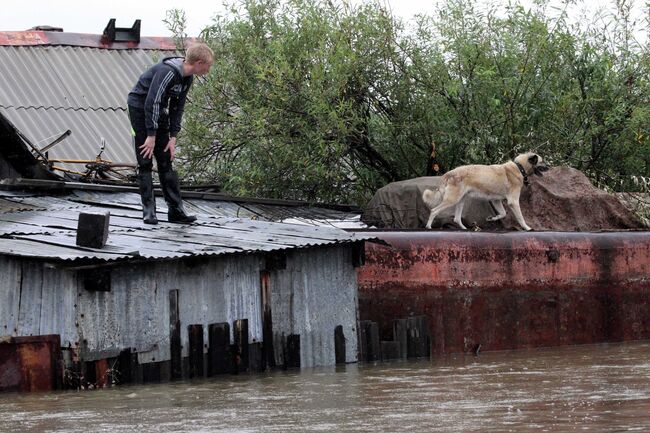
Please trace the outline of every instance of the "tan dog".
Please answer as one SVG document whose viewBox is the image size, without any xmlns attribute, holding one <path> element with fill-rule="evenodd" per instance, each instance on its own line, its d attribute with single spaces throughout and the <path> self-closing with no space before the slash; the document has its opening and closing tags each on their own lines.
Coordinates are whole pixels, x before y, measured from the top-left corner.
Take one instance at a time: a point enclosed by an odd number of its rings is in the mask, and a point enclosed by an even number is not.
<svg viewBox="0 0 650 433">
<path fill-rule="evenodd" d="M 541 176 L 543 172 L 548 170 L 548 166 L 544 165 L 541 157 L 535 153 L 529 152 L 518 156 L 512 161 L 495 165 L 472 165 L 462 166 L 448 172 L 442 176 L 441 183 L 436 191 L 425 190 L 422 197 L 424 201 L 431 210 L 426 228 L 430 230 L 434 219 L 440 212 L 455 205 L 454 222 L 463 229 L 467 229 L 461 221 L 465 198 L 470 197 L 490 200 L 498 215 L 487 218 L 488 222 L 503 219 L 507 215 L 502 202 L 504 198 L 521 227 L 526 230 L 531 230 L 524 220 L 519 203 L 520 192 L 523 186 L 528 184 L 528 176 L 534 174 Z"/>
</svg>

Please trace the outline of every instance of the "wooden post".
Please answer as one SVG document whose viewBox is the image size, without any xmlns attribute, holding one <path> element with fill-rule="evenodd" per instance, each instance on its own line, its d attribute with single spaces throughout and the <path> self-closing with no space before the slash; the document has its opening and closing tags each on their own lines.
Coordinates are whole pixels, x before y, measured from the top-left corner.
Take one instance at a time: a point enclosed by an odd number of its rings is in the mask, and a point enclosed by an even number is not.
<svg viewBox="0 0 650 433">
<path fill-rule="evenodd" d="M 235 362 L 236 372 L 239 373 L 248 371 L 249 360 L 248 351 L 248 318 L 234 321 L 233 331 L 234 329 Z"/>
<path fill-rule="evenodd" d="M 380 350 L 380 345 L 378 325 L 376 322 L 368 321 L 360 321 L 359 324 L 360 334 L 359 343 L 361 350 L 360 360 L 370 362 L 378 361 L 381 357 Z"/>
<path fill-rule="evenodd" d="M 300 368 L 301 364 L 300 349 L 300 334 L 289 334 L 286 339 L 286 343 L 284 351 L 285 368 Z"/>
<path fill-rule="evenodd" d="M 344 334 L 342 325 L 338 325 L 335 329 L 334 335 L 335 345 L 335 364 L 346 364 L 346 342 Z"/>
<path fill-rule="evenodd" d="M 158 383 L 161 381 L 160 362 L 151 362 L 142 364 L 143 378 L 143 383 Z"/>
<path fill-rule="evenodd" d="M 248 367 L 250 372 L 262 372 L 266 369 L 263 364 L 263 347 L 261 342 L 255 342 L 248 345 L 249 351 L 249 363 Z"/>
<path fill-rule="evenodd" d="M 430 353 L 429 344 L 429 337 L 427 316 L 421 316 L 408 317 L 407 321 L 407 355 L 409 358 L 428 357 Z"/>
<path fill-rule="evenodd" d="M 189 377 L 204 377 L 203 348 L 204 344 L 203 337 L 203 325 L 198 324 L 188 326 L 189 354 Z"/>
<path fill-rule="evenodd" d="M 108 376 L 109 365 L 107 359 L 100 359 L 95 362 L 95 386 L 98 388 L 105 388 L 110 384 Z"/>
<path fill-rule="evenodd" d="M 118 357 L 118 367 L 117 369 L 119 373 L 118 379 L 120 384 L 134 383 L 138 383 L 142 382 L 142 367 L 138 363 L 137 353 L 130 348 L 128 348 L 121 351 Z"/>
<path fill-rule="evenodd" d="M 209 324 L 208 336 L 209 340 L 208 357 L 208 375 L 211 376 L 219 374 L 225 374 L 231 372 L 232 357 L 230 350 L 230 326 L 228 322 L 222 323 Z"/>
<path fill-rule="evenodd" d="M 392 360 L 401 358 L 400 349 L 400 343 L 396 341 L 381 341 L 381 357 L 382 361 Z"/>
<path fill-rule="evenodd" d="M 181 329 L 179 313 L 179 290 L 169 290 L 169 308 L 170 316 L 169 320 L 170 330 L 170 343 L 171 379 L 178 379 L 182 378 L 182 359 L 181 336 Z"/>
<path fill-rule="evenodd" d="M 368 353 L 367 342 L 365 321 L 360 321 L 357 323 L 358 351 L 358 361 L 363 362 L 367 361 L 367 351 Z"/>
<path fill-rule="evenodd" d="M 399 346 L 399 358 L 403 359 L 407 359 L 407 319 L 398 319 L 393 321 L 393 341 L 397 342 Z"/>
<path fill-rule="evenodd" d="M 262 328 L 263 332 L 261 369 L 263 369 L 276 367 L 275 355 L 273 341 L 273 325 L 271 307 L 271 298 L 270 275 L 269 271 L 264 270 L 260 272 L 261 282 L 262 316 Z"/>
</svg>

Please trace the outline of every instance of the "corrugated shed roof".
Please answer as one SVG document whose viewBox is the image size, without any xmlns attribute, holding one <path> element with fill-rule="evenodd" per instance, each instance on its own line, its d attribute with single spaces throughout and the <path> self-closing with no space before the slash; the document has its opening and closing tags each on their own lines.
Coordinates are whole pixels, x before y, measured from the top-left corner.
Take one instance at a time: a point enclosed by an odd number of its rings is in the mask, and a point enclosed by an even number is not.
<svg viewBox="0 0 650 433">
<path fill-rule="evenodd" d="M 73 133 L 49 151 L 49 157 L 57 159 L 93 159 L 99 152 L 103 137 L 106 141 L 106 149 L 102 156 L 114 162 L 135 163 L 135 156 L 132 148 L 126 101 L 127 95 L 139 76 L 147 67 L 166 56 L 173 55 L 173 51 L 134 49 L 108 49 L 70 46 L 37 45 L 33 46 L 0 46 L 0 74 L 4 82 L 0 89 L 0 113 L 6 117 L 37 147 L 43 147 L 68 129 Z M 83 165 L 61 164 L 68 169 L 83 169 Z"/>
<path fill-rule="evenodd" d="M 363 227 L 355 214 L 311 207 L 290 206 L 302 216 L 302 225 L 266 221 L 278 216 L 268 214 L 269 205 L 265 205 L 267 214 L 259 207 L 252 213 L 247 207 L 252 205 L 215 200 L 197 199 L 184 200 L 189 211 L 197 211 L 198 221 L 191 225 L 165 223 L 166 208 L 162 199 L 158 198 L 157 204 L 160 222 L 157 226 L 143 225 L 138 194 L 134 192 L 107 192 L 75 190 L 67 194 L 58 196 L 3 191 L 0 195 L 0 254 L 45 259 L 76 260 L 89 259 L 108 261 L 132 258 L 157 259 L 171 259 L 192 256 L 263 252 L 353 242 L 374 238 L 374 236 L 347 232 L 327 225 L 332 221 L 342 221 L 348 218 L 351 225 L 355 220 L 358 227 Z M 75 246 L 78 215 L 82 212 L 110 212 L 110 232 L 107 246 L 99 250 Z M 276 206 L 276 214 L 290 213 L 289 207 Z"/>
<path fill-rule="evenodd" d="M 103 137 L 106 144 L 102 157 L 114 162 L 135 163 L 135 156 L 132 144 L 128 119 L 126 110 L 110 110 L 104 111 L 28 108 L 8 109 L 0 106 L 0 112 L 8 119 L 35 144 L 37 148 L 41 148 L 69 129 L 73 133 L 49 151 L 49 159 L 71 159 L 94 160 L 100 151 Z M 84 164 L 67 164 L 55 163 L 56 166 L 62 166 L 75 171 L 84 171 Z"/>
</svg>

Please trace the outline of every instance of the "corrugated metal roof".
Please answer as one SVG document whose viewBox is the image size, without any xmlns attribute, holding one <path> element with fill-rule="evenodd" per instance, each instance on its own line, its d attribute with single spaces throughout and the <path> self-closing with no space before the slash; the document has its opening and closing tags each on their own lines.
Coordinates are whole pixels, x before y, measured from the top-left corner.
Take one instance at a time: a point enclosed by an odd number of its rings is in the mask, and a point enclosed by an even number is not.
<svg viewBox="0 0 650 433">
<path fill-rule="evenodd" d="M 171 55 L 171 51 L 133 50 L 109 50 L 94 48 L 66 46 L 34 46 L 30 47 L 0 46 L 0 70 L 6 85 L 0 86 L 0 104 L 5 107 L 72 109 L 79 110 L 105 110 L 126 109 L 126 101 L 127 95 L 141 73 L 150 65 L 166 56 Z"/>
<path fill-rule="evenodd" d="M 135 163 L 135 156 L 132 144 L 127 114 L 125 110 L 94 111 L 34 108 L 8 108 L 0 107 L 0 112 L 16 126 L 37 148 L 41 148 L 69 129 L 73 133 L 49 151 L 49 159 L 71 159 L 94 160 L 100 150 L 103 137 L 106 144 L 102 157 L 114 162 Z M 84 172 L 85 164 L 70 164 L 54 163 L 58 166 L 63 166 L 68 169 Z"/>
<path fill-rule="evenodd" d="M 94 159 L 100 148 L 103 137 L 106 141 L 106 149 L 102 156 L 114 162 L 135 163 L 135 156 L 132 147 L 126 101 L 127 95 L 141 73 L 150 65 L 173 52 L 137 49 L 118 50 L 72 46 L 37 45 L 33 46 L 0 46 L 0 74 L 5 82 L 0 87 L 0 113 L 7 117 L 36 147 L 43 147 L 68 129 L 73 133 L 49 151 L 49 157 L 55 159 Z M 69 169 L 83 169 L 83 165 L 57 164 Z"/>
<path fill-rule="evenodd" d="M 28 193 L 3 194 L 0 200 L 7 203 L 0 207 L 0 254 L 47 259 L 75 260 L 88 259 L 107 261 L 131 258 L 170 259 L 190 256 L 261 252 L 352 242 L 374 238 L 374 236 L 348 232 L 319 223 L 319 219 L 340 221 L 353 214 L 318 208 L 292 206 L 291 210 L 306 217 L 313 211 L 312 220 L 305 218 L 302 225 L 262 221 L 275 215 L 255 215 L 243 205 L 218 200 L 190 199 L 185 200 L 187 208 L 198 211 L 198 222 L 191 225 L 165 223 L 166 208 L 162 199 L 158 198 L 158 210 L 160 222 L 156 227 L 142 223 L 138 194 L 133 192 L 104 192 L 75 190 L 65 196 L 36 195 Z M 107 247 L 98 250 L 75 246 L 78 215 L 82 212 L 110 212 L 110 231 Z M 275 214 L 290 214 L 290 207 L 275 206 Z M 262 219 L 248 219 L 241 215 L 252 216 Z"/>
<path fill-rule="evenodd" d="M 176 45 L 174 39 L 170 37 L 163 37 L 141 36 L 138 42 L 132 41 L 109 41 L 104 39 L 101 34 L 87 34 L 68 32 L 49 31 L 41 30 L 30 30 L 26 31 L 6 31 L 0 32 L 0 46 L 65 46 L 88 47 L 116 50 L 132 49 L 155 50 L 159 49 L 168 50 L 174 50 Z M 189 38 L 185 41 L 191 41 L 196 40 L 193 38 Z"/>
</svg>

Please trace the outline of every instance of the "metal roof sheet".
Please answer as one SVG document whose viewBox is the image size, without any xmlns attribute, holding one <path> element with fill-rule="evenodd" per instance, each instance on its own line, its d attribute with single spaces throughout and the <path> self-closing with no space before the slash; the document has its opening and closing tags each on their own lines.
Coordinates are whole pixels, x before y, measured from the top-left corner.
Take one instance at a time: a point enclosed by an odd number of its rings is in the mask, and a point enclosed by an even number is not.
<svg viewBox="0 0 650 433">
<path fill-rule="evenodd" d="M 106 149 L 102 156 L 114 162 L 135 163 L 126 103 L 127 96 L 140 74 L 149 66 L 166 56 L 174 55 L 174 51 L 131 49 L 119 50 L 73 46 L 36 45 L 32 46 L 0 46 L 0 74 L 5 82 L 0 87 L 0 113 L 9 119 L 36 147 L 41 148 L 69 129 L 73 133 L 49 151 L 50 159 L 94 159 L 100 148 L 103 137 L 106 141 Z M 82 164 L 56 164 L 68 169 L 84 169 Z"/>
<path fill-rule="evenodd" d="M 0 112 L 18 128 L 37 148 L 41 148 L 69 129 L 73 133 L 48 151 L 50 159 L 71 159 L 94 160 L 100 151 L 103 137 L 106 144 L 102 157 L 114 162 L 129 163 L 135 164 L 135 154 L 132 146 L 131 135 L 126 110 L 93 111 L 34 108 L 6 108 L 0 107 Z M 84 172 L 85 164 L 70 164 L 54 163 L 68 169 Z"/>
<path fill-rule="evenodd" d="M 44 108 L 86 110 L 105 110 L 126 109 L 127 95 L 142 72 L 149 66 L 166 56 L 172 55 L 174 51 L 130 50 L 110 50 L 95 48 L 64 46 L 0 46 L 0 71 L 7 84 L 0 87 L 0 103 L 1 107 L 28 108 Z"/>
<path fill-rule="evenodd" d="M 172 224 L 165 221 L 163 199 L 158 199 L 159 224 L 155 226 L 142 224 L 138 193 L 132 192 L 106 192 L 74 190 L 67 195 L 59 196 L 24 194 L 3 195 L 1 200 L 32 206 L 30 210 L 17 211 L 12 207 L 0 208 L 0 253 L 34 258 L 72 260 L 90 259 L 110 261 L 137 257 L 148 259 L 171 259 L 191 256 L 262 252 L 353 242 L 375 238 L 371 235 L 346 232 L 336 228 L 318 225 L 318 220 L 305 220 L 313 225 L 300 225 L 250 219 L 240 216 L 248 212 L 243 206 L 218 200 L 194 199 L 185 200 L 187 207 L 199 210 L 197 223 L 189 225 Z M 76 246 L 76 231 L 79 214 L 81 212 L 111 212 L 108 244 L 100 250 L 85 248 Z M 308 216 L 310 209 L 315 210 L 314 216 L 340 217 L 349 215 L 339 211 L 316 208 L 294 206 L 290 208 Z M 275 214 L 289 214 L 289 208 Z"/>
</svg>

